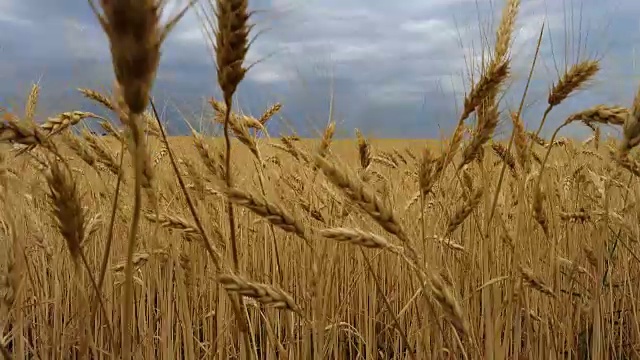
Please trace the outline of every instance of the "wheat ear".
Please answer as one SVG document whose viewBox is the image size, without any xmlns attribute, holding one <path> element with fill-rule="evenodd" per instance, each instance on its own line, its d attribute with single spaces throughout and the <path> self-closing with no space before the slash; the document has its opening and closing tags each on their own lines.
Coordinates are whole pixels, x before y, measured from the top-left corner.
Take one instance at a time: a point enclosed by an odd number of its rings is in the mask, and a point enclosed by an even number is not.
<svg viewBox="0 0 640 360">
<path fill-rule="evenodd" d="M 282 290 L 272 286 L 249 281 L 242 277 L 234 274 L 226 274 L 218 277 L 218 281 L 226 291 L 237 293 L 244 296 L 250 297 L 264 305 L 276 308 L 284 309 L 292 311 L 301 315 L 302 311 L 295 302 L 291 295 Z"/>
</svg>

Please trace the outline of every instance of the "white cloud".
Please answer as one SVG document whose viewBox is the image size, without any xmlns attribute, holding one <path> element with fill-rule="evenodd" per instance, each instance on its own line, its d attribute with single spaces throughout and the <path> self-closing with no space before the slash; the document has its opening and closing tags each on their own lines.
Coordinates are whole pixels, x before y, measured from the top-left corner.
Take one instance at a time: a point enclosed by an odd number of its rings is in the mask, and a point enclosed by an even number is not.
<svg viewBox="0 0 640 360">
<path fill-rule="evenodd" d="M 0 24 L 5 23 L 3 24 L 22 26 L 28 26 L 33 25 L 33 21 L 20 16 L 16 13 L 15 9 L 15 5 L 14 1 L 10 0 L 3 0 L 0 4 Z"/>
<path fill-rule="evenodd" d="M 82 23 L 74 19 L 65 19 L 62 21 L 64 30 L 64 42 L 68 50 L 73 54 L 75 59 L 93 59 L 95 60 L 109 58 L 110 54 L 106 37 L 100 28 Z"/>
<path fill-rule="evenodd" d="M 273 83 L 280 82 L 286 80 L 286 76 L 284 76 L 279 72 L 272 69 L 260 69 L 250 73 L 248 77 L 249 78 L 259 83 Z"/>
<path fill-rule="evenodd" d="M 17 17 L 10 14 L 4 13 L 0 13 L 0 23 L 7 23 L 12 25 L 27 26 L 33 25 L 33 22 L 29 20 Z"/>
<path fill-rule="evenodd" d="M 373 57 L 379 54 L 381 49 L 377 46 L 373 44 L 369 44 L 362 42 L 356 43 L 348 43 L 340 45 L 334 46 L 333 49 L 331 59 L 338 62 L 345 62 L 361 60 Z"/>
<path fill-rule="evenodd" d="M 281 66 L 276 65 L 266 63 L 268 64 L 259 64 L 250 69 L 246 76 L 247 78 L 259 83 L 274 83 L 290 81 L 295 78 L 295 73 L 289 71 Z"/>
<path fill-rule="evenodd" d="M 181 29 L 181 31 L 177 31 L 172 36 L 175 40 L 189 44 L 201 44 L 205 39 L 205 34 L 201 27 L 191 27 L 186 29 Z"/>
<path fill-rule="evenodd" d="M 425 20 L 410 20 L 400 25 L 400 29 L 410 33 L 416 33 L 428 35 L 435 34 L 441 35 L 442 33 L 453 36 L 456 34 L 455 31 L 452 31 L 452 25 L 449 23 L 441 19 L 427 19 Z"/>
</svg>

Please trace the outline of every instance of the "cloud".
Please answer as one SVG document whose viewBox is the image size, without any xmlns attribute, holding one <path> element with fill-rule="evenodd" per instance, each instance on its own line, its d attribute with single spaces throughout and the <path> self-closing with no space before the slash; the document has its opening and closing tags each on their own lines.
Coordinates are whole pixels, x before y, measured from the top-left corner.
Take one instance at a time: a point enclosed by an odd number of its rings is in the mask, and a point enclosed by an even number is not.
<svg viewBox="0 0 640 360">
<path fill-rule="evenodd" d="M 27 26 L 32 25 L 32 22 L 27 19 L 23 18 L 19 16 L 15 13 L 15 4 L 10 1 L 6 2 L 0 3 L 0 23 L 3 26 Z"/>
<path fill-rule="evenodd" d="M 477 77 L 483 47 L 491 46 L 503 3 L 471 0 L 405 0 L 400 3 L 384 0 L 254 0 L 249 3 L 256 12 L 252 19 L 256 25 L 254 33 L 260 33 L 250 49 L 247 62 L 254 63 L 239 91 L 238 102 L 247 111 L 258 112 L 277 100 L 284 104 L 283 116 L 297 126 L 302 134 L 312 133 L 326 124 L 332 90 L 339 123 L 347 130 L 358 127 L 378 136 L 408 137 L 437 136 L 443 131 L 448 134 L 454 125 L 460 102 L 472 74 Z M 634 66 L 635 53 L 632 46 L 640 40 L 640 4 L 633 0 L 611 0 L 604 8 L 599 0 L 566 1 L 546 0 L 522 1 L 513 42 L 513 75 L 504 104 L 508 110 L 518 105 L 522 93 L 542 24 L 545 32 L 531 87 L 527 96 L 525 118 L 529 128 L 537 125 L 549 87 L 566 66 L 589 56 L 601 58 L 603 69 L 597 80 L 583 93 L 577 94 L 555 112 L 545 131 L 559 122 L 565 114 L 597 102 L 629 104 L 639 83 Z M 85 104 L 72 90 L 78 86 L 107 88 L 112 80 L 108 43 L 88 5 L 77 1 L 4 0 L 0 6 L 0 101 L 23 97 L 32 81 L 42 79 L 42 115 Z M 166 41 L 155 91 L 184 110 L 188 106 L 201 108 L 203 98 L 217 95 L 215 66 L 196 11 L 190 10 Z M 165 20 L 184 4 L 186 0 L 170 0 Z"/>
</svg>

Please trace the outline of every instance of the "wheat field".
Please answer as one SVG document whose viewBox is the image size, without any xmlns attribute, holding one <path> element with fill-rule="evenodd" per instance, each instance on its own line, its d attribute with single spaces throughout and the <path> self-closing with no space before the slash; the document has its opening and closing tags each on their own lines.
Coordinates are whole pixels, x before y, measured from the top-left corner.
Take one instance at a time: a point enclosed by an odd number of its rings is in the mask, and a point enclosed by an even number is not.
<svg viewBox="0 0 640 360">
<path fill-rule="evenodd" d="M 544 124 L 569 96 L 578 96 L 601 69 L 598 60 L 588 59 L 573 64 L 550 86 L 545 113 L 525 122 L 519 108 L 506 108 L 500 101 L 510 74 L 510 43 L 520 1 L 506 0 L 489 61 L 464 98 L 454 132 L 444 141 L 370 139 L 354 128 L 354 139 L 334 139 L 337 123 L 329 118 L 321 138 L 304 140 L 293 134 L 268 134 L 269 125 L 288 104 L 274 104 L 258 115 L 241 114 L 234 109 L 233 97 L 248 68 L 242 63 L 249 48 L 250 18 L 246 0 L 210 0 L 215 10 L 205 22 L 215 57 L 221 98 L 210 98 L 211 120 L 222 132 L 218 137 L 193 130 L 187 136 L 169 136 L 150 96 L 164 40 L 183 13 L 160 25 L 161 0 L 89 2 L 109 39 L 116 82 L 110 94 L 78 88 L 78 94 L 104 107 L 105 116 L 75 109 L 40 120 L 35 118 L 40 88 L 34 84 L 21 113 L 3 110 L 0 128 L 0 268 L 0 355 L 10 359 L 640 359 L 639 284 L 640 159 L 634 149 L 640 141 L 640 91 L 630 105 L 597 104 L 568 116 L 547 140 L 540 135 Z M 592 129 L 593 135 L 584 142 L 557 136 L 563 127 L 579 123 Z M 511 124 L 509 139 L 494 139 L 499 122 Z M 90 119 L 97 120 L 107 135 L 99 137 L 83 125 Z M 601 137 L 603 126 L 621 128 L 621 139 Z"/>
</svg>

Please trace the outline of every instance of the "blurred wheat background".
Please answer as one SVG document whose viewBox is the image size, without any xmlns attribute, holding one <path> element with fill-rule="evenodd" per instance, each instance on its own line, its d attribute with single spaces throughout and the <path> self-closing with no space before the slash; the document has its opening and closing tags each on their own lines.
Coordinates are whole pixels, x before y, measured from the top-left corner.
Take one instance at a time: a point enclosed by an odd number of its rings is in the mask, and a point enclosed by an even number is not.
<svg viewBox="0 0 640 360">
<path fill-rule="evenodd" d="M 502 100 L 511 71 L 510 45 L 521 1 L 507 0 L 480 76 L 469 84 L 454 132 L 443 141 L 373 139 L 354 128 L 355 139 L 334 139 L 337 123 L 330 117 L 321 138 L 304 140 L 293 134 L 268 134 L 269 124 L 287 104 L 276 103 L 256 115 L 235 111 L 233 97 L 249 66 L 244 60 L 251 38 L 249 9 L 245 0 L 218 0 L 199 8 L 215 59 L 221 98 L 209 98 L 209 120 L 221 130 L 218 137 L 192 129 L 189 136 L 167 136 L 165 124 L 150 96 L 164 40 L 183 13 L 161 23 L 162 0 L 89 2 L 110 43 L 115 80 L 111 93 L 78 88 L 78 94 L 103 107 L 107 116 L 74 109 L 37 122 L 34 116 L 41 88 L 33 85 L 23 112 L 3 110 L 0 131 L 0 213 L 0 354 L 10 359 L 638 359 L 640 347 L 639 282 L 640 159 L 634 149 L 640 141 L 640 91 L 631 105 L 597 104 L 568 116 L 548 140 L 542 137 L 543 124 L 571 96 L 579 96 L 600 71 L 599 58 L 588 58 L 570 65 L 552 84 L 536 128 L 526 129 L 522 116 L 526 90 L 518 107 L 505 107 Z M 584 141 L 558 136 L 562 128 L 579 123 L 593 133 Z M 510 123 L 507 139 L 493 138 L 500 122 Z M 95 134 L 84 125 L 88 120 L 97 121 L 106 135 Z M 616 127 L 622 136 L 604 138 L 602 127 Z M 534 72 L 538 51 L 529 64 Z M 537 49 L 545 33 L 541 28 Z"/>
</svg>

